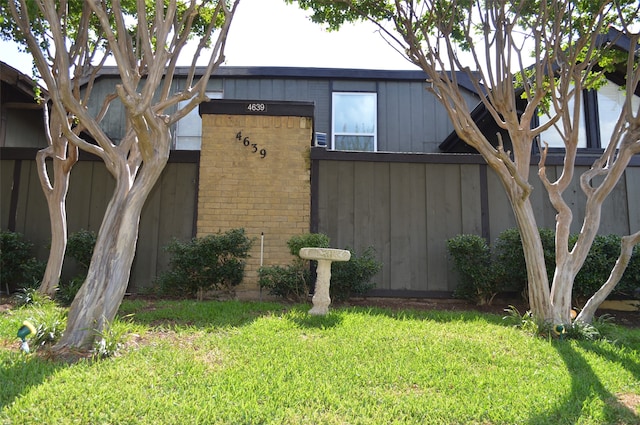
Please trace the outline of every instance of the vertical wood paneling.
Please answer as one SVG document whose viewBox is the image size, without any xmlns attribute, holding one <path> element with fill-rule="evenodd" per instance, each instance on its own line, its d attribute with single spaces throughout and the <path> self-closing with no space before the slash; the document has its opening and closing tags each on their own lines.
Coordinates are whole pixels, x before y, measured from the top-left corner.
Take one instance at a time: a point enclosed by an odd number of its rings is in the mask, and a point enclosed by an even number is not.
<svg viewBox="0 0 640 425">
<path fill-rule="evenodd" d="M 8 229 L 12 190 L 14 190 L 14 183 L 13 178 L 14 168 L 16 165 L 16 161 L 10 160 L 2 160 L 0 163 L 0 225 L 2 229 Z"/>
<path fill-rule="evenodd" d="M 427 222 L 426 230 L 427 234 L 427 251 L 426 259 L 429 282 L 428 286 L 430 290 L 444 291 L 453 289 L 448 286 L 449 277 L 448 256 L 446 241 L 454 235 L 461 233 L 462 227 L 461 219 L 460 176 L 459 167 L 454 165 L 426 164 L 426 200 Z"/>
<path fill-rule="evenodd" d="M 453 291 L 457 280 L 447 260 L 446 240 L 460 233 L 482 234 L 482 211 L 480 207 L 480 165 L 344 161 L 324 161 L 319 162 L 318 183 L 318 231 L 328 234 L 334 247 L 350 247 L 358 251 L 372 245 L 383 264 L 382 272 L 373 279 L 379 290 Z M 141 219 L 140 238 L 129 291 L 136 291 L 148 286 L 157 274 L 165 269 L 170 257 L 162 248 L 174 237 L 187 241 L 192 235 L 197 172 L 197 163 L 169 163 L 146 205 Z M 73 168 L 68 203 L 69 232 L 83 229 L 98 230 L 107 204 L 113 191 L 114 181 L 101 162 L 81 161 Z M 22 160 L 16 229 L 37 245 L 39 258 L 44 259 L 48 253 L 46 248 L 50 235 L 46 202 L 41 190 L 34 161 Z M 600 233 L 627 234 L 640 229 L 640 167 L 630 167 L 603 208 L 603 222 Z M 488 173 L 489 220 L 492 240 L 504 229 L 515 226 L 513 215 L 502 186 L 490 169 Z M 536 177 L 532 175 L 531 181 L 535 188 L 531 199 L 541 227 L 552 227 L 555 212 L 545 206 L 548 202 Z M 9 197 L 13 178 L 13 161 L 3 159 L 0 173 L 2 226 L 6 227 Z M 584 198 L 576 180 L 564 194 L 573 207 Z M 580 229 L 583 213 L 578 206 L 573 225 Z M 558 171 L 550 166 L 550 178 L 555 177 Z"/>
<path fill-rule="evenodd" d="M 626 183 L 627 205 L 629 224 L 629 233 L 633 233 L 640 230 L 640 167 L 636 167 L 632 168 L 627 168 L 625 176 Z"/>
<path fill-rule="evenodd" d="M 336 237 L 331 239 L 331 244 L 336 247 L 354 246 L 354 200 L 355 194 L 354 189 L 354 163 L 350 162 L 341 162 L 337 171 L 338 184 L 337 189 L 338 203 L 335 211 L 338 230 Z"/>
<path fill-rule="evenodd" d="M 34 253 L 39 258 L 46 258 L 48 255 L 48 247 L 50 240 L 50 223 L 46 199 L 42 190 L 37 172 L 36 161 L 23 161 L 21 173 L 20 198 L 25 202 L 19 201 L 18 206 L 16 225 L 16 231 L 22 233 L 26 238 L 34 244 Z"/>
<path fill-rule="evenodd" d="M 425 164 L 403 164 L 391 163 L 390 168 L 390 209 L 391 213 L 390 236 L 391 255 L 390 264 L 394 272 L 391 283 L 392 289 L 402 289 L 415 290 L 427 286 L 427 265 L 425 259 L 427 254 L 425 200 Z"/>
<path fill-rule="evenodd" d="M 463 166 L 459 166 L 460 178 L 460 192 L 461 204 L 460 208 L 461 216 L 461 229 L 460 233 L 482 235 L 481 185 L 480 174 L 480 166 L 476 165 L 469 165 Z"/>
<path fill-rule="evenodd" d="M 389 235 L 390 215 L 388 163 L 359 162 L 354 164 L 354 243 L 351 247 L 359 254 L 369 247 L 374 247 L 376 258 L 383 263 L 383 268 L 372 280 L 377 283 L 379 288 L 390 289 L 389 282 L 389 267 L 384 266 L 389 264 L 390 256 Z"/>
</svg>

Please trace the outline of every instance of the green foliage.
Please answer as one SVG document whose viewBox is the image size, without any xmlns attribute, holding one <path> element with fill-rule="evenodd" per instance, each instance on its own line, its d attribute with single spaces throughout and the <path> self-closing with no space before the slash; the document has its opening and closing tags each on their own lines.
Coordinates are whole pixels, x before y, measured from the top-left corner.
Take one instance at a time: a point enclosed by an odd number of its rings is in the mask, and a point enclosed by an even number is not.
<svg viewBox="0 0 640 425">
<path fill-rule="evenodd" d="M 32 254 L 33 244 L 25 239 L 23 235 L 19 233 L 4 230 L 0 232 L 0 280 L 3 289 L 28 288 L 37 287 L 42 278 L 46 264 L 37 260 Z"/>
<path fill-rule="evenodd" d="M 575 279 L 573 293 L 574 297 L 588 297 L 594 294 L 608 278 L 610 273 L 616 262 L 620 253 L 620 248 L 621 238 L 616 235 L 598 235 L 594 240 L 584 264 Z M 620 281 L 612 293 L 613 294 L 624 296 L 632 296 L 640 287 L 640 249 L 637 245 L 634 249 L 632 257 Z M 577 235 L 572 235 L 572 241 L 577 240 Z"/>
<path fill-rule="evenodd" d="M 463 234 L 447 240 L 447 247 L 450 255 L 453 259 L 456 268 L 460 275 L 460 279 L 457 287 L 454 292 L 454 296 L 459 298 L 466 299 L 481 304 L 489 304 L 501 288 L 501 282 L 499 274 L 496 274 L 492 266 L 491 250 L 485 240 L 481 236 Z"/>
<path fill-rule="evenodd" d="M 527 290 L 527 272 L 525 258 L 519 231 L 517 228 L 510 228 L 500 233 L 492 247 L 492 254 L 496 263 L 500 265 L 500 271 L 504 284 L 504 288 L 525 294 Z M 543 249 L 547 273 L 550 283 L 553 278 L 555 267 L 555 232 L 551 229 L 539 229 Z"/>
<path fill-rule="evenodd" d="M 460 235 L 448 241 L 448 247 L 456 268 L 461 275 L 460 284 L 453 295 L 462 298 L 481 302 L 483 298 L 487 300 L 498 291 L 508 290 L 522 293 L 526 299 L 527 285 L 527 270 L 520 235 L 517 228 L 511 228 L 502 232 L 491 247 L 487 246 L 483 239 L 474 235 Z M 583 266 L 576 276 L 573 288 L 573 296 L 579 298 L 592 296 L 606 281 L 620 253 L 620 237 L 616 235 L 597 235 Z M 612 292 L 613 296 L 634 297 L 640 290 L 640 246 L 635 246 L 631 259 L 619 283 Z M 551 229 L 539 229 L 543 249 L 547 274 L 551 285 L 555 270 L 555 232 Z M 570 235 L 569 247 L 574 245 L 579 235 Z"/>
<path fill-rule="evenodd" d="M 382 263 L 376 260 L 375 255 L 375 251 L 373 247 L 368 247 L 359 257 L 353 250 L 349 249 L 351 256 L 350 260 L 345 262 L 333 262 L 331 273 L 330 296 L 333 301 L 343 301 L 348 300 L 353 294 L 364 294 L 376 286 L 371 280 L 382 268 Z"/>
<path fill-rule="evenodd" d="M 130 320 L 122 320 L 125 319 L 130 319 L 131 315 L 125 318 L 117 318 L 111 323 L 101 332 L 97 332 L 98 338 L 94 340 L 93 354 L 95 358 L 101 359 L 113 357 L 123 348 L 128 338 L 130 326 Z"/>
<path fill-rule="evenodd" d="M 298 254 L 301 248 L 310 247 L 329 248 L 330 242 L 328 235 L 318 233 L 308 233 L 291 237 L 287 242 L 291 254 L 295 256 L 292 264 L 285 266 L 271 266 L 261 267 L 259 271 L 259 287 L 269 290 L 269 294 L 281 297 L 291 302 L 305 302 L 310 291 L 312 278 L 309 261 L 301 259 Z M 369 281 L 381 269 L 382 264 L 375 259 L 375 250 L 370 246 L 359 256 L 351 249 L 351 260 L 346 262 L 333 262 L 330 289 L 330 297 L 335 301 L 345 301 L 354 294 L 364 294 L 376 285 Z"/>
<path fill-rule="evenodd" d="M 302 302 L 306 301 L 309 294 L 310 288 L 311 274 L 307 263 L 298 258 L 290 265 L 284 266 L 267 266 L 261 267 L 258 271 L 260 287 L 268 290 L 268 294 L 280 297 L 291 302 Z"/>
<path fill-rule="evenodd" d="M 513 306 L 510 306 L 504 310 L 508 314 L 502 318 L 505 322 L 505 323 L 522 330 L 530 335 L 542 337 L 548 339 L 554 335 L 551 324 L 533 316 L 533 315 L 529 310 L 523 314 L 520 313 L 517 308 Z"/>
<path fill-rule="evenodd" d="M 226 232 L 194 239 L 185 243 L 174 239 L 166 248 L 172 255 L 168 271 L 159 276 L 158 281 L 161 292 L 177 295 L 188 294 L 193 295 L 197 294 L 199 299 L 202 299 L 204 290 L 219 289 L 229 290 L 243 280 L 245 263 L 242 259 L 247 258 L 252 242 L 245 234 L 244 229 L 233 229 Z"/>
<path fill-rule="evenodd" d="M 40 306 L 51 300 L 47 297 L 39 293 L 37 288 L 27 287 L 18 290 L 13 296 L 14 299 L 18 307 L 31 306 Z"/>
<path fill-rule="evenodd" d="M 43 346 L 55 344 L 61 337 L 66 325 L 66 311 L 56 307 L 50 300 L 48 303 L 44 303 L 32 311 L 28 320 L 33 324 L 36 329 L 36 334 L 29 337 L 29 344 L 32 352 Z"/>
<path fill-rule="evenodd" d="M 77 293 L 84 282 L 86 275 L 80 275 L 68 280 L 60 281 L 56 291 L 55 298 L 61 305 L 65 306 L 69 306 L 73 301 Z"/>
<path fill-rule="evenodd" d="M 95 232 L 82 229 L 71 234 L 68 239 L 65 255 L 74 259 L 76 263 L 86 271 L 88 270 L 91 260 L 96 242 L 97 236 Z"/>
<path fill-rule="evenodd" d="M 287 242 L 288 250 L 294 257 L 292 264 L 285 266 L 265 266 L 260 268 L 258 272 L 259 278 L 259 284 L 262 289 L 267 289 L 269 294 L 280 297 L 291 302 L 302 302 L 306 301 L 310 291 L 311 283 L 311 274 L 308 260 L 300 259 L 299 254 L 300 249 L 306 247 L 329 248 L 329 237 L 321 233 L 306 233 L 292 236 Z"/>
<path fill-rule="evenodd" d="M 299 258 L 299 253 L 300 249 L 305 247 L 328 248 L 330 241 L 328 236 L 324 234 L 320 233 L 305 233 L 307 234 L 296 235 L 292 237 L 287 241 L 287 245 L 291 254 Z"/>
</svg>

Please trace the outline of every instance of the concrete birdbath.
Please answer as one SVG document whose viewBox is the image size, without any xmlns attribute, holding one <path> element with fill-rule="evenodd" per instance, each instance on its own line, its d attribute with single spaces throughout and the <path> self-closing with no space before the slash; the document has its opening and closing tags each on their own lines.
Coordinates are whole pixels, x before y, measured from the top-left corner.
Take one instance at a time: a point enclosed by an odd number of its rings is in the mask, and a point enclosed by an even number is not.
<svg viewBox="0 0 640 425">
<path fill-rule="evenodd" d="M 317 274 L 314 294 L 312 300 L 313 307 L 308 313 L 312 315 L 324 315 L 328 313 L 328 308 L 331 302 L 329 292 L 330 294 L 331 263 L 334 261 L 348 261 L 351 255 L 350 251 L 346 250 L 326 248 L 301 248 L 299 252 L 300 259 L 314 260 L 318 262 L 317 270 Z"/>
</svg>

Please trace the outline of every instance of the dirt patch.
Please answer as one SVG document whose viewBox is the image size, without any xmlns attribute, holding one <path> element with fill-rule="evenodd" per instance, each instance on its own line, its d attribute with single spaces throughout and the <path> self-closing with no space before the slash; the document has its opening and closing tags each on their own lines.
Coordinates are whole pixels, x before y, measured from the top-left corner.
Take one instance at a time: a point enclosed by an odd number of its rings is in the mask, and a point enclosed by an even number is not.
<svg viewBox="0 0 640 425">
<path fill-rule="evenodd" d="M 618 402 L 633 412 L 640 413 L 640 395 L 631 393 L 626 393 L 622 394 L 618 394 L 616 397 Z"/>
<path fill-rule="evenodd" d="M 505 309 L 513 306 L 522 314 L 529 310 L 528 305 L 521 300 L 515 299 L 494 299 L 491 305 L 477 305 L 463 300 L 449 299 L 410 299 L 367 297 L 365 298 L 355 298 L 349 301 L 347 305 L 379 307 L 381 308 L 398 309 L 433 310 L 458 311 L 475 311 L 500 315 L 506 315 Z M 640 328 L 640 312 L 636 311 L 627 311 L 607 310 L 601 309 L 597 311 L 597 316 L 607 315 L 613 323 L 627 327 Z"/>
</svg>

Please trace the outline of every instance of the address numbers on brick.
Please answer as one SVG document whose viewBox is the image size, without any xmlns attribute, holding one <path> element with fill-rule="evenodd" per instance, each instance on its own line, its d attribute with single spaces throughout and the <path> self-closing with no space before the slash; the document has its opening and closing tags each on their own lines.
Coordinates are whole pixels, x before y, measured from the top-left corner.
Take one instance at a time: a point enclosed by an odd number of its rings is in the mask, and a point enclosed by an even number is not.
<svg viewBox="0 0 640 425">
<path fill-rule="evenodd" d="M 243 146 L 244 146 L 250 149 L 251 153 L 258 154 L 261 159 L 266 157 L 267 153 L 266 148 L 260 148 L 257 143 L 252 143 L 249 136 L 243 137 L 242 131 L 238 131 L 235 138 L 237 142 L 241 142 Z"/>
</svg>

